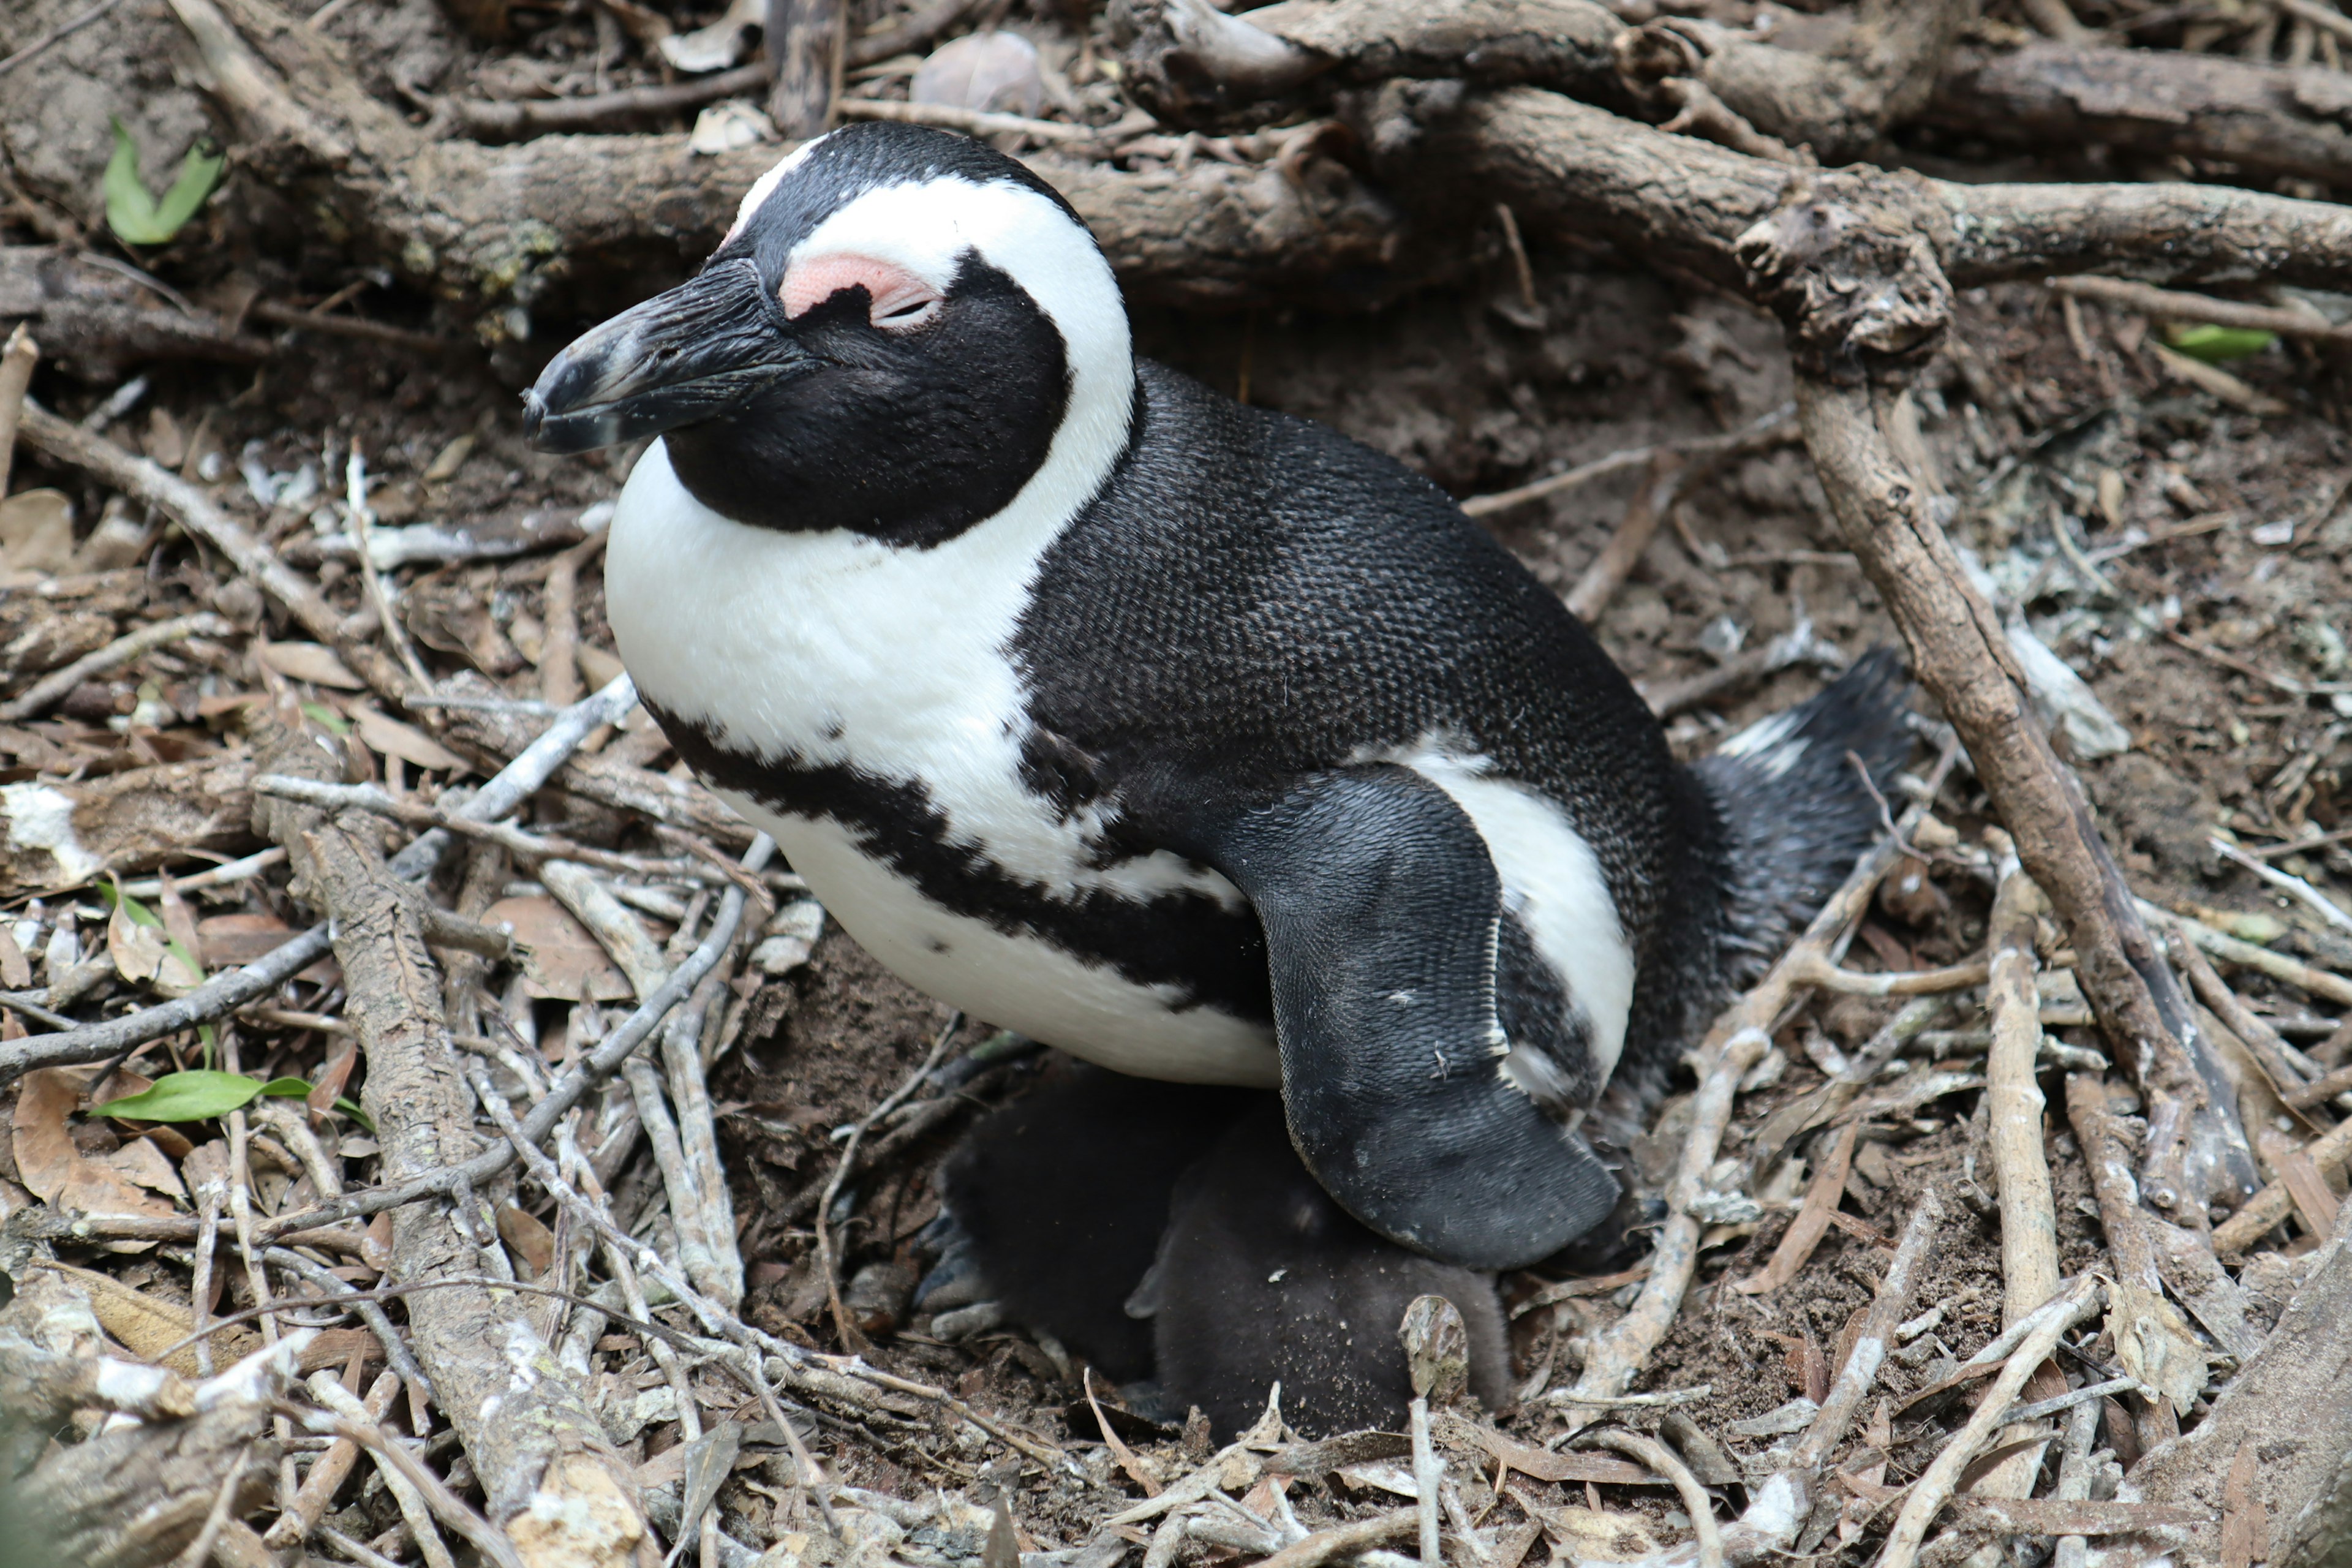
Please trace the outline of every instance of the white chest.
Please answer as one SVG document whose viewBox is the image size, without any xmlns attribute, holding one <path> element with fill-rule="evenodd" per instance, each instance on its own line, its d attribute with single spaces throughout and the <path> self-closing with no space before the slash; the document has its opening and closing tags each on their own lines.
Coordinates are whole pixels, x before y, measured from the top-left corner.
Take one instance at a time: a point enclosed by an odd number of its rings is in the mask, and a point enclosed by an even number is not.
<svg viewBox="0 0 2352 1568">
<path fill-rule="evenodd" d="M 768 763 L 845 767 L 877 784 L 916 787 L 936 819 L 929 830 L 1051 900 L 1106 891 L 1139 900 L 1178 890 L 1202 891 L 1237 910 L 1241 896 L 1223 877 L 1167 852 L 1096 865 L 1104 806 L 1063 816 L 1023 784 L 1019 762 L 1028 724 L 1022 680 L 1008 650 L 1039 561 L 1061 525 L 1002 516 L 930 550 L 894 549 L 855 535 L 789 533 L 735 523 L 699 504 L 674 477 L 663 443 L 655 442 L 634 469 L 616 509 L 606 563 L 608 615 L 624 659 L 642 691 L 670 714 L 706 728 L 726 750 Z M 940 905 L 872 848 L 856 824 L 775 811 L 737 796 L 733 803 L 767 830 L 842 924 L 908 983 L 986 1018 L 1128 1070 L 1220 1081 L 1263 1081 L 1273 1062 L 1267 1032 L 1202 1008 L 1171 1014 L 1176 994 L 1139 984 Z"/>
</svg>

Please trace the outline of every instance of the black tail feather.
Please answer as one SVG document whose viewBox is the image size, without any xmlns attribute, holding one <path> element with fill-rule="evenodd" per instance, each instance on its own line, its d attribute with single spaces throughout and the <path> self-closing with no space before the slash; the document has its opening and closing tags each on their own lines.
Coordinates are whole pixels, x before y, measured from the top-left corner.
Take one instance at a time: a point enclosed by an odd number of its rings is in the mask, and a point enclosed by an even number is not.
<svg viewBox="0 0 2352 1568">
<path fill-rule="evenodd" d="M 1895 649 L 1879 647 L 1857 660 L 1839 679 L 1808 701 L 1750 726 L 1693 767 L 1717 805 L 1725 827 L 1723 956 L 1727 984 L 1745 984 L 1775 956 L 1850 872 L 1856 858 L 1885 827 L 1885 791 L 1914 743 L 1906 724 L 1911 685 Z"/>
</svg>

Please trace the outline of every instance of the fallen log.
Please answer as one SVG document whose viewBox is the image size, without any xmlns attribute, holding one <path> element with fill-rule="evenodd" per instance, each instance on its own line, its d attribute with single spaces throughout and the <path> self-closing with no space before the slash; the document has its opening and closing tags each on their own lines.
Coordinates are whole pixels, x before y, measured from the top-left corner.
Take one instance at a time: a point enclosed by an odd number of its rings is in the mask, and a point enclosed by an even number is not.
<svg viewBox="0 0 2352 1568">
<path fill-rule="evenodd" d="M 2003 143 L 2069 146 L 2097 144 L 2144 153 L 2234 165 L 2246 173 L 2296 175 L 2339 185 L 2352 182 L 2352 76 L 2318 66 L 2288 67 L 2214 55 L 2040 43 L 2002 54 L 1969 48 L 1958 52 L 1942 72 L 1921 121 Z"/>
<path fill-rule="evenodd" d="M 665 287 L 719 243 L 744 192 L 786 149 L 753 146 L 706 158 L 689 153 L 685 136 L 546 136 L 509 147 L 434 138 L 367 94 L 333 41 L 295 23 L 267 0 L 171 0 L 205 64 L 215 95 L 240 129 L 239 159 L 253 174 L 294 197 L 297 210 L 415 284 L 474 307 L 478 333 L 492 342 L 529 337 L 532 313 L 587 287 L 604 301 Z M 1089 222 L 1135 298 L 1177 304 L 1223 307 L 1309 296 L 1325 307 L 1379 304 L 1427 275 L 1436 253 L 1408 247 L 1393 207 L 1307 138 L 1282 165 L 1240 166 L 1202 158 L 1181 171 L 1136 172 L 1040 155 L 1029 161 Z"/>
</svg>

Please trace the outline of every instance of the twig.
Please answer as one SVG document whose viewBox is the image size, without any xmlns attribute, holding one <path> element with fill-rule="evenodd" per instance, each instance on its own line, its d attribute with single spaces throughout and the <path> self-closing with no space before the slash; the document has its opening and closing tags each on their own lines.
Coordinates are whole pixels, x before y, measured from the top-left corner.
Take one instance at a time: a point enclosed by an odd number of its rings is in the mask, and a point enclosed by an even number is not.
<svg viewBox="0 0 2352 1568">
<path fill-rule="evenodd" d="M 1672 1484 L 1682 1500 L 1696 1538 L 1699 1568 L 1723 1568 L 1726 1560 L 1722 1532 L 1713 1514 L 1713 1500 L 1678 1455 L 1658 1439 L 1621 1428 L 1601 1428 L 1580 1434 L 1578 1442 L 1609 1447 L 1639 1461 Z"/>
<path fill-rule="evenodd" d="M 102 1023 L 13 1043 L 0 1051 L 0 1085 L 36 1068 L 102 1061 L 132 1047 L 208 1021 L 274 993 L 281 984 L 327 954 L 332 946 L 329 926 L 323 922 L 290 939 L 255 963 L 214 977 L 180 998 Z M 636 702 L 634 686 L 624 675 L 562 715 L 459 808 L 467 818 L 492 819 L 505 816 L 541 787 L 593 730 L 616 720 Z M 452 840 L 446 828 L 425 833 L 393 859 L 389 868 L 395 877 L 415 880 L 431 873 Z M 265 1232 L 275 1240 L 288 1232 L 274 1225 Z"/>
<path fill-rule="evenodd" d="M 744 903 L 740 889 L 730 888 L 721 896 L 719 913 L 703 944 L 583 1061 L 558 1080 L 521 1123 L 526 1140 L 536 1144 L 595 1085 L 610 1076 L 718 962 L 734 940 Z M 265 1237 L 279 1240 L 287 1232 L 363 1216 L 488 1181 L 513 1162 L 513 1151 L 502 1144 L 494 1144 L 467 1163 L 444 1167 L 394 1186 L 379 1186 L 280 1216 L 264 1228 Z M 742 864 L 756 870 L 773 854 L 773 843 L 761 834 L 746 853 Z"/>
<path fill-rule="evenodd" d="M 1485 517 L 1573 488 L 1622 469 L 1644 465 L 1664 453 L 1701 461 L 1761 449 L 1796 438 L 1792 405 L 1782 405 L 1737 431 L 1618 450 L 1570 469 L 1503 491 L 1466 498 L 1460 505 L 1463 511 L 1473 518 Z"/>
<path fill-rule="evenodd" d="M 887 100 L 841 98 L 835 104 L 835 112 L 845 120 L 887 121 L 929 125 L 977 137 L 1013 133 L 1047 145 L 1114 144 L 1141 135 L 1155 128 L 1157 122 L 1147 116 L 1134 114 L 1109 127 L 1095 127 L 941 104 L 920 104 Z"/>
<path fill-rule="evenodd" d="M 349 452 L 345 467 L 347 509 L 352 532 L 356 543 L 356 563 L 367 601 L 376 613 L 383 637 L 419 694 L 431 691 L 433 684 L 398 618 L 391 596 L 377 568 L 370 542 L 375 516 L 367 498 L 368 485 L 364 458 L 355 439 Z"/>
<path fill-rule="evenodd" d="M 98 4 L 34 41 L 0 60 L 0 76 L 4 76 L 19 65 L 35 58 L 65 38 L 107 16 L 120 4 L 120 0 L 100 0 Z M 5 495 L 5 443 L 0 443 L 0 495 Z"/>
<path fill-rule="evenodd" d="M 2352 981 L 2287 956 L 2231 936 L 2199 921 L 2141 900 L 2135 902 L 2143 917 L 2158 925 L 2179 930 L 2198 947 L 2217 959 L 2268 974 L 2316 996 L 2352 1006 Z"/>
<path fill-rule="evenodd" d="M 855 1158 L 859 1144 L 871 1127 L 908 1098 L 927 1079 L 939 1064 L 950 1039 L 962 1024 L 963 1015 L 957 1011 L 940 1032 L 923 1063 L 901 1085 L 851 1128 L 849 1138 L 816 1206 L 814 1224 L 819 1266 L 825 1278 L 829 1309 L 844 1343 L 855 1352 L 866 1348 L 866 1339 L 845 1312 L 839 1293 L 836 1262 L 828 1228 L 831 1211 Z"/>
<path fill-rule="evenodd" d="M 154 649 L 193 636 L 224 637 L 235 629 L 223 618 L 206 612 L 145 626 L 45 677 L 16 699 L 0 705 L 0 721 L 17 722 L 35 716 L 91 678 L 135 659 Z"/>
<path fill-rule="evenodd" d="M 2120 279 L 2088 275 L 2050 279 L 2050 287 L 2063 295 L 2096 300 L 2150 316 L 2206 322 L 2222 326 L 2273 332 L 2284 336 L 2352 343 L 2352 328 L 2336 326 L 2324 317 L 2294 310 L 2227 300 Z"/>
<path fill-rule="evenodd" d="M 263 774 L 251 781 L 254 791 L 335 809 L 357 809 L 372 812 L 412 826 L 433 826 L 499 847 L 528 862 L 560 858 L 612 873 L 709 883 L 724 881 L 722 875 L 688 859 L 661 859 L 601 849 L 556 835 L 532 832 L 504 822 L 482 822 L 413 795 L 394 796 L 379 785 L 331 784 L 286 775 Z M 182 889 L 202 885 L 197 879 L 176 879 Z M 283 849 L 268 852 L 282 858 Z M 125 885 L 135 896 L 136 885 Z"/>
<path fill-rule="evenodd" d="M 2048 904 L 2021 867 L 2009 837 L 1994 829 L 1985 836 L 2000 874 L 1987 939 L 1991 957 L 1987 995 L 1992 1034 L 1987 1060 L 1989 1136 L 2000 1221 L 2004 1320 L 2014 1323 L 2056 1294 L 2061 1279 L 2055 1231 L 2055 1209 L 2042 1133 L 2045 1102 L 2036 1077 L 2042 1039 L 2035 980 L 2034 945 L 2037 924 Z M 1976 1484 L 1988 1495 L 2028 1496 L 2043 1450 L 2036 1447 L 2005 1461 Z M 2006 1441 L 2041 1435 L 2005 1427 Z"/>
<path fill-rule="evenodd" d="M 2289 1184 L 2284 1179 L 2265 1185 L 2213 1231 L 2212 1242 L 2215 1254 L 2223 1257 L 2242 1253 L 2270 1230 L 2285 1220 L 2296 1208 Z M 2344 1170 L 2352 1157 L 2352 1118 L 2347 1118 L 2302 1151 L 2323 1175 L 2333 1175 Z"/>
<path fill-rule="evenodd" d="M 1882 997 L 1908 997 L 1940 994 L 1980 985 L 1988 980 L 1989 967 L 1986 960 L 1972 960 L 1932 970 L 1909 972 L 1871 973 L 1846 969 L 1831 962 L 1825 953 L 1808 952 L 1793 977 L 1795 984 L 1841 994 Z M 1905 847 L 1898 835 L 1894 844 L 1897 853 L 1903 853 Z"/>
<path fill-rule="evenodd" d="M 392 1445 L 388 1441 L 370 1450 L 387 1489 L 391 1492 L 428 1568 L 455 1568 L 455 1561 L 441 1537 L 422 1489 L 386 1454 Z M 355 1427 L 376 1426 L 381 1416 L 371 1416 L 363 1403 L 322 1371 L 312 1375 L 307 1384 L 313 1398 Z"/>
<path fill-rule="evenodd" d="M 1703 1384 L 1685 1388 L 1640 1394 L 1608 1395 L 1581 1394 L 1572 1389 L 1553 1390 L 1544 1395 L 1545 1402 L 1596 1409 L 1662 1408 L 1700 1402 L 1711 1397 L 1714 1392 L 1711 1384 Z"/>
<path fill-rule="evenodd" d="M 272 1408 L 310 1432 L 354 1442 L 399 1472 L 415 1486 L 439 1521 L 457 1531 L 500 1568 L 526 1568 L 508 1537 L 474 1513 L 416 1458 L 376 1426 L 354 1423 L 336 1414 L 284 1401 L 271 1401 Z"/>
<path fill-rule="evenodd" d="M 1852 1154 L 1862 1125 L 1859 1121 L 1848 1121 L 1838 1135 L 1829 1157 L 1821 1162 L 1797 1215 L 1784 1233 L 1765 1268 L 1753 1277 L 1731 1282 L 1732 1290 L 1750 1296 L 1773 1291 L 1793 1279 L 1831 1227 L 1831 1217 L 1842 1203 L 1850 1174 Z"/>
<path fill-rule="evenodd" d="M 2037 921 L 2048 905 L 2021 866 L 2005 836 L 1991 840 L 2000 875 L 1987 940 L 1992 956 L 1987 994 L 1993 1030 L 1987 1063 L 1990 1139 L 2000 1212 L 2005 1313 L 2011 1321 L 2038 1307 L 2057 1291 L 2060 1277 L 2053 1194 L 2043 1140 L 2044 1099 L 2035 1077 L 2042 1041 L 2033 948 Z"/>
<path fill-rule="evenodd" d="M 175 887 L 184 891 L 228 886 L 247 880 L 286 861 L 288 853 L 282 847 L 273 846 L 252 855 L 215 866 L 203 871 L 172 879 Z M 121 884 L 122 891 L 135 898 L 157 898 L 162 894 L 161 877 L 130 880 Z"/>
<path fill-rule="evenodd" d="M 1642 683 L 1637 687 L 1655 715 L 1663 719 L 1745 689 L 1784 669 L 1804 662 L 1827 669 L 1842 669 L 1847 661 L 1841 648 L 1816 635 L 1811 618 L 1804 618 L 1794 627 L 1759 648 L 1748 649 L 1716 668 L 1681 680 L 1659 684 Z"/>
<path fill-rule="evenodd" d="M 1930 1185 L 1922 1194 L 1866 1312 L 1858 1336 L 1843 1364 L 1836 1370 L 1827 1396 L 1791 1455 L 1792 1470 L 1816 1473 L 1841 1443 L 1874 1384 L 1888 1347 L 1914 1301 L 1930 1247 L 1937 1240 L 1943 1220 L 1944 1202 L 1940 1189 Z M 1791 1533 L 1804 1513 L 1801 1509 L 1790 1525 Z"/>
<path fill-rule="evenodd" d="M 2068 1118 L 2087 1166 L 2107 1244 L 2120 1279 L 2151 1293 L 2162 1289 L 2154 1242 L 2147 1227 L 2151 1217 L 2139 1208 L 2126 1146 L 2108 1107 L 2105 1079 L 2095 1074 L 2079 1073 L 2069 1076 L 2065 1089 Z"/>
<path fill-rule="evenodd" d="M 427 1399 L 435 1397 L 431 1383 L 410 1352 L 405 1339 L 393 1325 L 377 1300 L 290 1249 L 272 1247 L 266 1250 L 268 1261 L 294 1274 L 322 1291 L 338 1306 L 348 1305 L 375 1335 L 383 1349 L 388 1368 L 408 1385 L 422 1392 Z"/>
<path fill-rule="evenodd" d="M 2058 1310 L 2036 1312 L 2026 1320 L 2033 1328 L 2024 1333 L 1961 1431 L 1946 1443 L 1911 1488 L 1874 1568 L 1912 1568 L 1930 1521 L 1949 1499 L 1963 1470 L 1983 1448 L 2024 1383 L 2050 1355 L 2064 1331 L 2096 1310 L 2102 1295 L 2095 1279 L 2081 1279 L 2055 1305 Z"/>
<path fill-rule="evenodd" d="M 1563 599 L 1570 613 L 1588 624 L 1595 621 L 1630 574 L 1683 492 L 1682 459 L 1673 453 L 1658 452 L 1652 457 L 1640 487 L 1601 550 Z"/>
<path fill-rule="evenodd" d="M 279 1551 L 299 1544 L 315 1531 L 356 1462 L 361 1447 L 350 1439 L 337 1438 L 312 1464 L 291 1505 L 263 1537 L 266 1545 Z M 398 1373 L 387 1369 L 371 1385 L 362 1406 L 366 1422 L 376 1425 L 390 1411 L 402 1385 Z"/>
<path fill-rule="evenodd" d="M 1318 1532 L 1263 1559 L 1253 1568 L 1317 1568 L 1341 1557 L 1351 1557 L 1369 1549 L 1415 1532 L 1417 1510 L 1405 1509 Z"/>
<path fill-rule="evenodd" d="M 30 333 L 27 324 L 20 321 L 11 331 L 4 346 L 0 346 L 0 499 L 5 498 L 26 391 L 41 351 Z M 59 33 L 0 62 L 0 73 L 58 37 Z M 90 19 L 119 0 L 108 0 Z"/>
<path fill-rule="evenodd" d="M 335 651 L 381 695 L 394 700 L 407 689 L 407 678 L 371 643 L 348 636 L 342 617 L 309 580 L 284 563 L 271 548 L 228 516 L 202 489 L 152 462 L 48 412 L 28 398 L 23 404 L 23 434 L 33 445 L 54 458 L 82 468 L 113 489 L 163 510 L 185 530 L 219 550 L 238 570 L 280 603 L 299 625 Z"/>
<path fill-rule="evenodd" d="M 2208 839 L 2211 847 L 2226 858 L 2254 873 L 2260 879 L 2288 893 L 2311 909 L 2327 923 L 2352 932 L 2352 916 L 2303 879 L 2264 863 L 2216 836 Z"/>
<path fill-rule="evenodd" d="M 1695 1055 L 1704 1067 L 1693 1105 L 1692 1125 L 1667 1194 L 1668 1217 L 1658 1235 L 1649 1278 L 1631 1310 L 1591 1351 L 1574 1390 L 1578 1394 L 1622 1394 L 1672 1325 L 1696 1266 L 1701 1224 L 1690 1212 L 1714 1163 L 1738 1082 L 1769 1047 L 1770 1030 L 1810 965 L 1813 964 L 1860 912 L 1901 851 L 1890 837 L 1864 854 L 1844 884 L 1832 896 L 1791 948 L 1749 992 L 1717 1019 Z M 1955 754 L 1947 751 L 1926 797 L 1931 800 Z M 1906 815 L 1906 832 L 1927 810 L 1923 804 Z M 1588 1424 L 1571 1415 L 1574 1426 Z"/>
</svg>

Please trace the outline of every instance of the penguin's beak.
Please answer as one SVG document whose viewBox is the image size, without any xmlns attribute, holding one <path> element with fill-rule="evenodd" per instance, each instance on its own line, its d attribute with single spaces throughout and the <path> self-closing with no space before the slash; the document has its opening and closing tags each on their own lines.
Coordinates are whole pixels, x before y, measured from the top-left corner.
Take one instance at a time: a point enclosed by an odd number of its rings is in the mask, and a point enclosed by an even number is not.
<svg viewBox="0 0 2352 1568">
<path fill-rule="evenodd" d="M 551 361 L 525 397 L 524 433 L 536 449 L 562 455 L 584 452 L 725 414 L 773 383 L 816 368 L 818 360 L 793 339 L 779 302 L 768 295 L 753 260 L 736 258 L 708 268 L 688 282 L 613 318 L 576 340 Z"/>
</svg>

